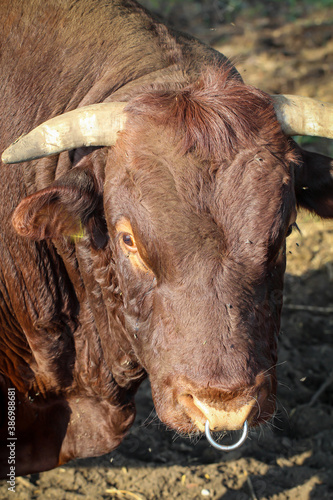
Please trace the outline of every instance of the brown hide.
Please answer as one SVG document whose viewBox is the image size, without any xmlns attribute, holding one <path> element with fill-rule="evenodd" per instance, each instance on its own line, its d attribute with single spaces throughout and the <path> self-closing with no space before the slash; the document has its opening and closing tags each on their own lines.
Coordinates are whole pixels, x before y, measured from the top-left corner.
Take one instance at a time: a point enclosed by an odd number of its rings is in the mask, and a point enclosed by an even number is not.
<svg viewBox="0 0 333 500">
<path fill-rule="evenodd" d="M 2 113 L 1 150 L 47 118 L 89 103 L 117 100 L 128 101 L 126 126 L 114 148 L 86 148 L 17 166 L 1 166 L 1 179 L 0 349 L 1 425 L 0 472 L 4 478 L 8 471 L 6 400 L 8 387 L 16 388 L 16 474 L 24 474 L 52 468 L 73 458 L 99 455 L 116 448 L 135 418 L 134 394 L 141 381 L 149 375 L 157 412 L 164 423 L 182 433 L 200 432 L 207 417 L 215 429 L 241 428 L 246 418 L 252 426 L 268 420 L 274 412 L 276 383 L 275 370 L 285 264 L 285 240 L 295 220 L 297 202 L 325 217 L 333 217 L 331 160 L 301 151 L 281 133 L 268 95 L 243 83 L 234 67 L 221 55 L 197 41 L 168 29 L 133 1 L 15 0 L 0 3 L 0 18 L 3 23 L 0 96 Z"/>
</svg>

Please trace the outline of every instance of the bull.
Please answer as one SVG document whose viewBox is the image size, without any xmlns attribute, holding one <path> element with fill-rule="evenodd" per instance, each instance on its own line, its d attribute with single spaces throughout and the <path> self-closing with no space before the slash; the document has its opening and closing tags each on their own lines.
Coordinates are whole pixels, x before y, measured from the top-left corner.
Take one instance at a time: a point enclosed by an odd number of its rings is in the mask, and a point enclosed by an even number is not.
<svg viewBox="0 0 333 500">
<path fill-rule="evenodd" d="M 327 218 L 333 216 L 332 163 L 329 158 L 301 150 L 289 136 L 297 134 L 315 134 L 332 137 L 331 106 L 313 101 L 287 96 L 271 96 L 244 83 L 234 66 L 222 55 L 189 36 L 171 30 L 132 0 L 27 0 L 3 0 L 0 5 L 2 30 L 0 103 L 2 113 L 0 146 L 3 153 L 1 167 L 0 361 L 1 415 L 0 475 L 31 473 L 50 469 L 75 458 L 102 455 L 118 446 L 135 418 L 134 396 L 142 380 L 149 376 L 156 411 L 165 425 L 187 435 L 205 430 L 230 430 L 262 424 L 271 418 L 275 408 L 277 348 L 282 300 L 286 239 L 296 221 L 298 205 Z M 9 468 L 7 443 L 10 436 L 15 442 L 15 470 Z M 14 397 L 16 406 L 7 406 Z"/>
</svg>

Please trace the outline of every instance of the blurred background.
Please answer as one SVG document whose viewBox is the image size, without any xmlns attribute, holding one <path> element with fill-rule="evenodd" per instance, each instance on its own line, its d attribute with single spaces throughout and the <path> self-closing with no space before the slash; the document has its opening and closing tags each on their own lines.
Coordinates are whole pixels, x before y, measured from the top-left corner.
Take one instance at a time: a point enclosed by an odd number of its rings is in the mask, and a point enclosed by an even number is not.
<svg viewBox="0 0 333 500">
<path fill-rule="evenodd" d="M 204 438 L 196 441 L 181 438 L 166 430 L 155 415 L 148 382 L 144 383 L 137 396 L 138 415 L 130 434 L 115 452 L 100 458 L 76 461 L 52 471 L 18 478 L 15 495 L 8 492 L 6 482 L 0 483 L 0 499 L 50 499 L 54 500 L 103 499 L 153 500 L 168 499 L 195 500 L 205 498 L 223 500 L 333 500 L 333 234 L 333 221 L 322 221 L 306 213 L 299 213 L 298 223 L 301 232 L 294 232 L 288 239 L 288 259 L 278 365 L 278 407 L 276 418 L 267 426 L 252 432 L 242 448 L 224 455 L 211 447 Z M 271 93 L 293 93 L 333 102 L 333 0 L 168 0 L 141 0 L 142 4 L 175 28 L 189 33 L 211 45 L 232 59 L 245 81 Z M 333 155 L 332 141 L 310 138 L 298 138 L 303 146 Z"/>
</svg>

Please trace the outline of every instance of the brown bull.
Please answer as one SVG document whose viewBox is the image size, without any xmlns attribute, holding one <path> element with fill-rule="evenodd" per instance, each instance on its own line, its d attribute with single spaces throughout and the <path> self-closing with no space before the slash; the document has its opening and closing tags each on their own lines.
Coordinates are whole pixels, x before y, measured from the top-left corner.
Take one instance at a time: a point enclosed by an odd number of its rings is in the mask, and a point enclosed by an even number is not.
<svg viewBox="0 0 333 500">
<path fill-rule="evenodd" d="M 135 418 L 134 394 L 142 380 L 149 375 L 157 413 L 164 423 L 182 433 L 203 432 L 206 420 L 212 430 L 241 429 L 246 421 L 253 427 L 271 418 L 275 407 L 277 345 L 285 264 L 285 240 L 296 220 L 297 204 L 328 218 L 333 216 L 333 188 L 331 159 L 301 151 L 287 135 L 313 133 L 331 136 L 330 107 L 283 97 L 275 98 L 244 84 L 233 66 L 220 54 L 193 39 L 168 29 L 131 0 L 110 1 L 13 0 L 0 2 L 0 18 L 3 25 L 1 64 L 1 152 L 20 135 L 40 126 L 11 146 L 3 155 L 4 163 L 30 161 L 20 165 L 1 165 L 0 363 L 1 413 L 0 475 L 21 474 L 49 469 L 74 458 L 100 455 L 116 448 Z M 15 467 L 10 470 L 8 437 L 15 437 Z M 15 407 L 7 404 L 14 393 Z"/>
</svg>

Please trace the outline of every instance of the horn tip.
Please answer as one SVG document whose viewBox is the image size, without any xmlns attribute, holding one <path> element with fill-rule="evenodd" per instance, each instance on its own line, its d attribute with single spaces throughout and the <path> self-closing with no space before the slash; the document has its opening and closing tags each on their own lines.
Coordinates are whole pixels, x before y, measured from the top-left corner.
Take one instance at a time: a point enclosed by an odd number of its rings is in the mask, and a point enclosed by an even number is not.
<svg viewBox="0 0 333 500">
<path fill-rule="evenodd" d="M 17 143 L 22 140 L 25 136 L 25 134 L 24 134 L 19 137 L 11 144 L 10 144 L 1 155 L 1 159 L 4 164 L 8 164 L 17 163 L 23 160 L 19 156 L 18 158 L 17 149 Z"/>
<path fill-rule="evenodd" d="M 12 156 L 10 153 L 9 148 L 8 148 L 2 153 L 1 158 L 2 162 L 5 164 L 15 163 L 15 161 L 13 161 Z"/>
</svg>

